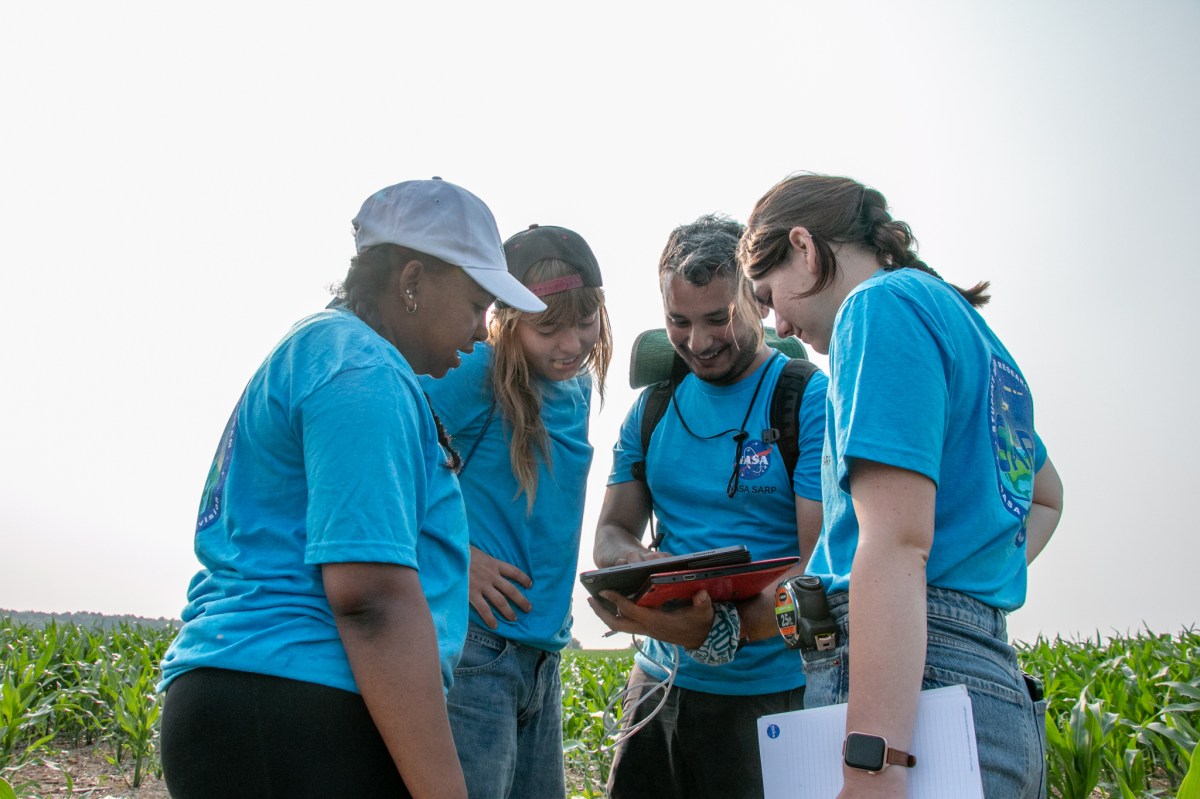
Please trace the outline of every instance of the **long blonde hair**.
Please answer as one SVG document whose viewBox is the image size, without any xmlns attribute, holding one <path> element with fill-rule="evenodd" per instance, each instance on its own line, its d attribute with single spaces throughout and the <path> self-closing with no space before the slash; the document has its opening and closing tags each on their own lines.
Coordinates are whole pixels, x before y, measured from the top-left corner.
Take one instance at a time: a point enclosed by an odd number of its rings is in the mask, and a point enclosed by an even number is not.
<svg viewBox="0 0 1200 799">
<path fill-rule="evenodd" d="M 491 378 L 492 393 L 498 410 L 510 431 L 510 456 L 513 473 L 519 484 L 518 496 L 525 492 L 528 510 L 532 509 L 538 486 L 538 454 L 552 468 L 548 435 L 541 418 L 541 394 L 531 375 L 529 364 L 518 334 L 518 325 L 523 321 L 539 325 L 575 324 L 595 313 L 599 313 L 599 334 L 595 345 L 581 365 L 581 373 L 590 373 L 603 404 L 606 377 L 612 355 L 611 327 L 601 288 L 579 287 L 541 297 L 548 307 L 541 313 L 529 313 L 505 306 L 497 306 L 489 320 L 488 341 L 494 349 Z M 524 277 L 524 284 L 531 285 L 578 273 L 576 269 L 560 259 L 545 259 L 530 266 Z"/>
</svg>

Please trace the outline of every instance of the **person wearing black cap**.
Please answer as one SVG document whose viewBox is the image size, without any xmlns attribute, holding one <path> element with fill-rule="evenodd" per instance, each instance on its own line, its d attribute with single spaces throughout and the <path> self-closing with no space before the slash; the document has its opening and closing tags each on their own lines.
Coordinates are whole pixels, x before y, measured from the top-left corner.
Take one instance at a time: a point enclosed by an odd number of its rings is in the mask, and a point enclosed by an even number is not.
<svg viewBox="0 0 1200 799">
<path fill-rule="evenodd" d="M 298 322 L 267 356 L 244 390 L 220 438 L 201 500 L 193 545 L 203 567 L 190 582 L 182 628 L 163 659 L 162 765 L 173 799 L 326 799 L 330 797 L 466 797 L 444 701 L 467 627 L 468 527 L 448 442 L 422 394 L 416 374 L 442 375 L 485 336 L 485 313 L 494 298 L 535 312 L 545 305 L 508 273 L 494 216 L 480 198 L 449 182 L 435 179 L 400 183 L 368 197 L 352 224 L 357 250 L 334 304 Z"/>
<path fill-rule="evenodd" d="M 422 381 L 430 401 L 464 458 L 460 478 L 470 525 L 470 619 L 464 651 L 447 701 L 451 725 L 471 799 L 541 799 L 564 796 L 559 652 L 571 638 L 571 602 L 581 531 L 586 482 L 593 452 L 587 436 L 592 390 L 598 388 L 601 398 L 613 348 L 598 261 L 582 237 L 566 228 L 536 225 L 509 238 L 504 247 L 509 272 L 547 305 L 545 312 L 532 313 L 498 303 L 489 323 L 488 339 L 443 379 Z"/>
</svg>

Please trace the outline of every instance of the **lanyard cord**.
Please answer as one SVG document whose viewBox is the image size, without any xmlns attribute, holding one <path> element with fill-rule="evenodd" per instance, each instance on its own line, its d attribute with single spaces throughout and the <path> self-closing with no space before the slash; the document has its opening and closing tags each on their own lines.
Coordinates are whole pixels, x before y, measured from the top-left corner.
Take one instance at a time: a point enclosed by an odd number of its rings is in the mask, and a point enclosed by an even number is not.
<svg viewBox="0 0 1200 799">
<path fill-rule="evenodd" d="M 488 429 L 494 417 L 497 405 L 497 399 L 493 396 L 486 419 L 482 428 L 465 457 L 461 459 L 461 464 L 457 470 L 460 475 L 464 472 L 466 468 Z"/>
<path fill-rule="evenodd" d="M 711 440 L 730 433 L 734 434 L 735 449 L 733 463 L 732 472 L 728 482 L 726 492 L 728 497 L 732 498 L 736 495 L 740 481 L 740 463 L 741 447 L 743 443 L 749 436 L 745 428 L 771 364 L 777 358 L 777 352 L 765 363 L 748 405 L 743 419 L 739 428 L 735 429 L 731 428 L 709 436 L 701 436 L 691 430 L 683 416 L 675 399 L 675 384 L 671 383 L 671 392 L 670 403 L 685 431 L 695 438 L 701 440 Z"/>
</svg>

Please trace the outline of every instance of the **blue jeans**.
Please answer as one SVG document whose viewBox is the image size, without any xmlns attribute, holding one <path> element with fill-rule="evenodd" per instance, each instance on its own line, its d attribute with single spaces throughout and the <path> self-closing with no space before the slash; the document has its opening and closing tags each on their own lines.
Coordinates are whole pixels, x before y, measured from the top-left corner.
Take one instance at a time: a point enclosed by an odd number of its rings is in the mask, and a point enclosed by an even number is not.
<svg viewBox="0 0 1200 799">
<path fill-rule="evenodd" d="M 560 654 L 518 644 L 471 623 L 468 628 L 464 650 L 447 698 L 449 719 L 471 799 L 548 799 L 565 797 L 562 743 Z"/>
<path fill-rule="evenodd" d="M 1040 799 L 1046 795 L 1045 720 L 1046 701 L 1032 701 L 1012 648 L 1007 642 L 1005 614 L 964 594 L 934 587 L 928 587 L 928 639 L 922 689 L 965 684 L 971 697 L 984 795 L 990 799 Z M 839 627 L 840 643 L 833 651 L 803 653 L 807 683 L 805 707 L 819 707 L 848 701 L 850 638 L 848 627 L 848 593 L 842 592 L 828 596 L 830 610 Z"/>
</svg>

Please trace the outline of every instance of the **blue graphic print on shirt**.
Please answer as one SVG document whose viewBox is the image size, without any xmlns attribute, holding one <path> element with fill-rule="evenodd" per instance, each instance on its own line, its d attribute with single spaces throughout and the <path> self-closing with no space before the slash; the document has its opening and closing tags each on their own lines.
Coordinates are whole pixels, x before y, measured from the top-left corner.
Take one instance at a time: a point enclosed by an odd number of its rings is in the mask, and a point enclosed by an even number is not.
<svg viewBox="0 0 1200 799">
<path fill-rule="evenodd" d="M 1036 450 L 1033 428 L 1033 407 L 1028 387 L 1022 375 L 1000 358 L 993 355 L 989 390 L 992 445 L 995 452 L 998 487 L 1004 507 L 1020 521 L 1021 525 L 1013 540 L 1013 546 L 1023 546 L 1026 536 L 1028 508 L 1032 499 Z"/>
<path fill-rule="evenodd" d="M 770 466 L 773 446 L 755 438 L 747 441 L 742 445 L 739 457 L 739 475 L 742 480 L 753 480 L 757 479 L 766 473 Z"/>
</svg>

